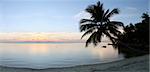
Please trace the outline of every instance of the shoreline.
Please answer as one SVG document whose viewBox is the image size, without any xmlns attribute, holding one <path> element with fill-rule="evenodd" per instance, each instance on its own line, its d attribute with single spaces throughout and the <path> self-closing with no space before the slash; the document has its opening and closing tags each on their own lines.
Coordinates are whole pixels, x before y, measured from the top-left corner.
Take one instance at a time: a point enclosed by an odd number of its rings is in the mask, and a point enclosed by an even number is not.
<svg viewBox="0 0 150 72">
<path fill-rule="evenodd" d="M 111 60 L 113 61 L 101 62 L 94 63 L 90 64 L 92 63 L 86 64 L 81 64 L 77 65 L 67 66 L 55 67 L 51 67 L 43 68 L 39 68 L 25 67 L 16 67 L 6 66 L 0 65 L 0 68 L 9 68 L 22 69 L 27 69 L 38 70 L 51 69 L 56 69 L 69 68 L 81 66 L 85 66 L 96 65 L 101 65 L 109 63 L 117 62 L 125 59 L 126 58 L 119 58 L 121 59 Z"/>
<path fill-rule="evenodd" d="M 115 71 L 121 72 L 119 71 L 124 72 L 133 72 L 137 71 L 142 72 L 140 71 L 144 72 L 142 71 L 147 72 L 149 72 L 149 55 L 145 55 L 143 56 L 135 57 L 133 58 L 125 59 L 117 61 L 110 62 L 106 63 L 93 64 L 85 65 L 81 65 L 69 67 L 53 68 L 38 69 L 26 68 L 22 68 L 10 67 L 0 66 L 0 71 L 5 72 L 110 72 L 112 71 L 117 72 Z"/>
</svg>

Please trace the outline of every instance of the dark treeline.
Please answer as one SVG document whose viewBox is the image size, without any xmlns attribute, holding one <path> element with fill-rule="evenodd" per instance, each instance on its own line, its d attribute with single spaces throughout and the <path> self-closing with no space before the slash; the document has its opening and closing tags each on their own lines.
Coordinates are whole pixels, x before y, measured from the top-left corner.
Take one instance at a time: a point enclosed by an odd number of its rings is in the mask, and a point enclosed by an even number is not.
<svg viewBox="0 0 150 72">
<path fill-rule="evenodd" d="M 121 37 L 118 37 L 118 40 L 117 45 L 120 52 L 125 54 L 126 57 L 139 56 L 139 55 L 148 54 L 149 52 L 149 22 L 150 18 L 148 14 L 149 13 L 142 13 L 144 14 L 140 17 L 142 18 L 141 22 L 134 24 L 130 24 L 124 27 L 124 33 L 119 36 Z"/>
<path fill-rule="evenodd" d="M 81 38 L 89 34 L 91 34 L 90 35 L 86 42 L 86 46 L 87 46 L 91 43 L 92 43 L 96 46 L 97 44 L 101 42 L 102 37 L 105 36 L 109 38 L 112 43 L 111 45 L 115 46 L 114 47 L 114 48 L 118 48 L 119 52 L 119 53 L 123 53 L 125 56 L 126 57 L 141 56 L 139 55 L 149 54 L 149 21 L 150 17 L 149 17 L 148 13 L 143 13 L 141 20 L 142 18 L 142 20 L 135 24 L 130 24 L 126 26 L 124 26 L 122 22 L 116 21 L 111 21 L 110 18 L 115 15 L 120 13 L 118 8 L 111 9 L 113 10 L 107 9 L 106 11 L 103 7 L 103 4 L 98 1 L 97 4 L 90 5 L 84 10 L 91 15 L 90 19 L 81 19 L 80 24 L 80 30 L 81 32 L 85 32 Z M 124 32 L 122 34 L 119 30 L 119 27 L 123 27 Z"/>
</svg>

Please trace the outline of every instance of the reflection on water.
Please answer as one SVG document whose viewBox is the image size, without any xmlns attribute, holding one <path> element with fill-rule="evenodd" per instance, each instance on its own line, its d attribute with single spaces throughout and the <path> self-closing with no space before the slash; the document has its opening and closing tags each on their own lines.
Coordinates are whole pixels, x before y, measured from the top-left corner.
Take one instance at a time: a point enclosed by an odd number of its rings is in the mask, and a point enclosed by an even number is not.
<svg viewBox="0 0 150 72">
<path fill-rule="evenodd" d="M 116 50 L 111 46 L 107 46 L 107 48 L 101 48 L 101 45 L 106 45 L 106 43 L 104 43 L 94 48 L 91 46 L 87 48 L 84 47 L 85 44 L 83 43 L 17 43 L 19 44 L 13 43 L 0 43 L 0 65 L 15 67 L 19 67 L 34 68 L 41 68 L 58 67 L 62 67 L 78 65 L 87 64 L 101 63 L 106 62 L 122 59 L 123 57 L 119 55 L 118 56 L 118 52 L 117 48 Z"/>
<path fill-rule="evenodd" d="M 118 56 L 118 50 L 116 48 L 116 50 L 112 47 L 110 46 L 106 46 L 109 48 L 95 48 L 91 49 L 93 54 L 98 57 L 102 60 L 104 59 L 104 60 L 108 59 L 117 58 Z"/>
<path fill-rule="evenodd" d="M 34 54 L 48 54 L 48 46 L 49 48 L 48 44 L 31 44 L 26 46 L 29 48 L 29 53 Z M 25 46 L 24 44 L 23 46 Z"/>
</svg>

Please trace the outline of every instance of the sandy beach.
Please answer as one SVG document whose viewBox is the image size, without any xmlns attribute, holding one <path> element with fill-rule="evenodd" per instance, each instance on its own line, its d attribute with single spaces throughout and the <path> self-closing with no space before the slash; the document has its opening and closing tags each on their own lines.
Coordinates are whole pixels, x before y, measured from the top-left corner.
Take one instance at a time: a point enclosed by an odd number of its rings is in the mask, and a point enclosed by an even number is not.
<svg viewBox="0 0 150 72">
<path fill-rule="evenodd" d="M 0 66 L 0 72 L 149 72 L 149 55 L 145 55 L 145 56 L 136 57 L 134 58 L 126 59 L 118 61 L 107 63 L 100 64 L 84 65 L 70 67 L 58 68 L 54 68 L 40 69 L 36 69 L 24 68 L 20 68 L 6 67 Z"/>
</svg>

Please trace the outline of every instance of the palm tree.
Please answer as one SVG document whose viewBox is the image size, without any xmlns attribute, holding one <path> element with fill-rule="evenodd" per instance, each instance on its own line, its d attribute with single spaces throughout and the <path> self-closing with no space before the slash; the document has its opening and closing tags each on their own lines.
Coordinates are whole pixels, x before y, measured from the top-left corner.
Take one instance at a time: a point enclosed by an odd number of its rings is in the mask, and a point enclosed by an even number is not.
<svg viewBox="0 0 150 72">
<path fill-rule="evenodd" d="M 110 19 L 113 15 L 118 14 L 119 14 L 119 10 L 116 8 L 110 11 L 109 9 L 105 10 L 103 8 L 103 4 L 99 3 L 101 2 L 99 0 L 96 5 L 92 5 L 88 6 L 85 10 L 87 12 L 91 15 L 90 19 L 81 19 L 80 24 L 80 32 L 86 31 L 85 32 L 82 36 L 81 39 L 85 36 L 89 34 L 91 34 L 87 41 L 86 42 L 86 47 L 91 43 L 92 43 L 96 46 L 97 44 L 101 42 L 102 37 L 105 35 L 110 39 L 113 44 L 115 44 L 115 42 L 117 38 L 121 33 L 118 29 L 119 26 L 123 26 L 123 23 L 121 22 L 115 21 L 111 21 Z"/>
</svg>

